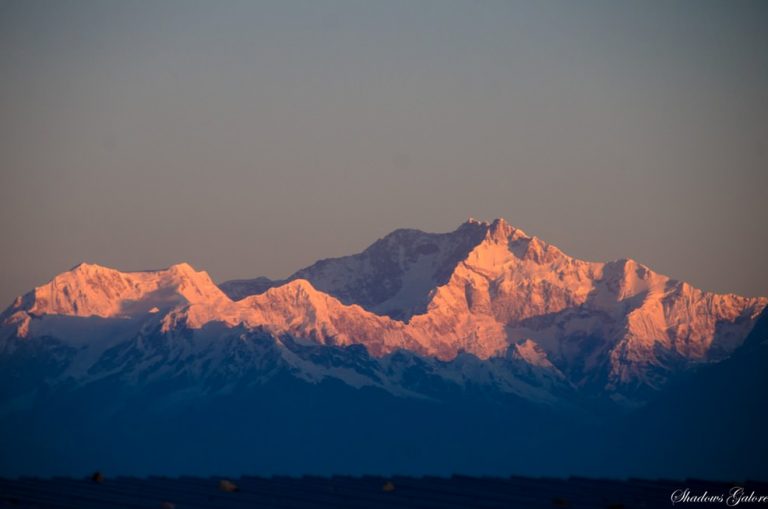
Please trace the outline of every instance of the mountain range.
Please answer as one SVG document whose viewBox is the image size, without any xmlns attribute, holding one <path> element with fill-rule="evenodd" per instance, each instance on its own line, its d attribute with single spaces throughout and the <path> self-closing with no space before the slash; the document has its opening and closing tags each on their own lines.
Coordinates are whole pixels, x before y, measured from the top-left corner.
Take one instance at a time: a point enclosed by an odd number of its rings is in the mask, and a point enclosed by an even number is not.
<svg viewBox="0 0 768 509">
<path fill-rule="evenodd" d="M 68 474 L 102 468 L 130 474 L 293 473 L 496 473 L 739 477 L 768 478 L 768 468 L 717 442 L 724 421 L 733 424 L 745 446 L 765 450 L 765 439 L 750 423 L 765 418 L 760 408 L 767 388 L 758 374 L 767 346 L 768 298 L 713 294 L 660 274 L 629 258 L 605 263 L 582 261 L 500 219 L 489 223 L 470 219 L 450 233 L 435 234 L 408 229 L 396 230 L 358 254 L 319 261 L 281 281 L 263 278 L 215 283 L 208 274 L 183 263 L 158 271 L 126 272 L 84 262 L 15 300 L 0 318 L 0 474 Z M 743 402 L 722 419 L 702 409 L 702 421 L 686 400 L 726 402 L 731 397 Z M 649 431 L 657 425 L 690 421 L 687 431 L 673 435 Z M 660 449 L 685 451 L 685 460 L 668 462 L 652 454 Z M 692 442 L 705 435 L 711 443 Z"/>
</svg>

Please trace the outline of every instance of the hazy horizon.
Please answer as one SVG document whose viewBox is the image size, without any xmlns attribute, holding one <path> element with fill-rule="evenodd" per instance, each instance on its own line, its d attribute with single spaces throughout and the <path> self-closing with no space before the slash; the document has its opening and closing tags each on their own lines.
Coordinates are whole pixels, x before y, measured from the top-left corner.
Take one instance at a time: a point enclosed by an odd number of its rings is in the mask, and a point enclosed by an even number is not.
<svg viewBox="0 0 768 509">
<path fill-rule="evenodd" d="M 356 253 L 398 227 L 450 232 L 469 217 L 488 221 L 499 217 L 583 260 L 605 261 L 627 257 L 707 291 L 768 296 L 768 230 L 765 226 L 768 143 L 768 4 L 759 1 L 583 2 L 189 2 L 175 0 L 164 2 L 0 2 L 0 223 L 5 241 L 0 257 L 0 309 L 14 298 L 83 261 L 129 270 L 161 268 L 184 260 L 220 281 L 261 276 L 281 278 L 319 259 Z"/>
</svg>

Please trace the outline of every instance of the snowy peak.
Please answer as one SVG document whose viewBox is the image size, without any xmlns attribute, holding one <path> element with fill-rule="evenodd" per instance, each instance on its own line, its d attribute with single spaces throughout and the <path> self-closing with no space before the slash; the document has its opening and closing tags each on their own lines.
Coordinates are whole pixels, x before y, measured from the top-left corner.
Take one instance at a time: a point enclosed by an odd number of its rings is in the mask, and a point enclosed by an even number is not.
<svg viewBox="0 0 768 509">
<path fill-rule="evenodd" d="M 525 232 L 509 224 L 502 218 L 496 218 L 487 228 L 486 239 L 499 242 L 513 241 L 519 239 L 526 239 L 530 238 Z"/>
<path fill-rule="evenodd" d="M 187 263 L 176 264 L 162 271 L 124 272 L 95 264 L 81 263 L 70 270 L 58 275 L 46 284 L 36 288 L 25 297 L 17 300 L 14 307 L 16 311 L 22 310 L 33 316 L 54 315 L 112 318 L 125 317 L 171 307 L 181 304 L 227 299 L 205 271 L 197 271 Z"/>
<path fill-rule="evenodd" d="M 345 257 L 322 260 L 293 274 L 289 279 L 307 279 L 316 288 L 335 297 L 345 304 L 357 304 L 372 312 L 406 321 L 413 315 L 425 311 L 432 291 L 447 281 L 456 266 L 486 235 L 488 224 L 476 223 L 464 223 L 452 233 L 436 234 L 410 229 L 397 230 L 378 240 L 361 253 Z"/>
<path fill-rule="evenodd" d="M 271 288 L 262 294 L 245 298 L 237 303 L 241 307 L 257 312 L 255 316 L 248 317 L 252 323 L 266 324 L 271 323 L 289 323 L 292 319 L 307 320 L 318 322 L 329 322 L 329 310 L 338 306 L 336 301 L 327 295 L 317 291 L 307 280 L 297 279 L 280 286 Z"/>
<path fill-rule="evenodd" d="M 660 387 L 669 375 L 692 363 L 722 359 L 735 350 L 751 328 L 757 316 L 768 304 L 768 299 L 711 294 L 657 273 L 631 259 L 605 263 L 583 261 L 568 256 L 554 246 L 529 235 L 500 219 L 487 226 L 485 237 L 455 268 L 447 282 L 434 290 L 426 314 L 414 316 L 409 324 L 431 331 L 434 338 L 451 338 L 441 349 L 442 357 L 449 357 L 458 347 L 484 358 L 500 355 L 510 344 L 530 346 L 529 340 L 535 342 L 559 370 L 570 373 L 576 384 L 588 383 L 607 365 L 610 387 L 635 384 L 650 387 Z M 519 347 L 516 353 L 530 362 L 536 361 L 529 351 L 521 352 Z"/>
<path fill-rule="evenodd" d="M 458 266 L 475 250 L 483 244 L 497 245 L 503 250 L 512 249 L 522 257 L 541 259 L 559 254 L 559 250 L 525 234 L 502 219 L 497 219 L 490 223 L 470 218 L 452 232 L 436 234 L 413 229 L 398 229 L 375 242 L 361 253 L 349 256 L 321 260 L 310 266 L 296 272 L 284 281 L 271 281 L 265 278 L 225 282 L 221 286 L 222 290 L 235 300 L 264 292 L 268 289 L 296 279 L 307 279 L 317 289 L 335 297 L 345 304 L 356 304 L 372 312 L 407 322 L 411 317 L 425 312 L 437 288 L 447 283 Z"/>
</svg>

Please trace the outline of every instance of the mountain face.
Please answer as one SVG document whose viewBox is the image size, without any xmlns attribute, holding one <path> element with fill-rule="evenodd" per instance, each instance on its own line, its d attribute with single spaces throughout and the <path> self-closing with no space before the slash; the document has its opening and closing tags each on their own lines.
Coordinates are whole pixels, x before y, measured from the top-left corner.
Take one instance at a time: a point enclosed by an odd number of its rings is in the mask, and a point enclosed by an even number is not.
<svg viewBox="0 0 768 509">
<path fill-rule="evenodd" d="M 261 278 L 215 284 L 208 275 L 182 263 L 164 270 L 128 273 L 83 263 L 19 298 L 0 316 L 0 447 L 0 473 L 71 473 L 100 461 L 126 473 L 212 473 L 216 466 L 254 472 L 385 472 L 436 473 L 444 468 L 477 473 L 577 473 L 586 463 L 562 459 L 569 444 L 616 419 L 652 408 L 678 383 L 706 368 L 740 358 L 743 343 L 768 303 L 768 299 L 712 294 L 656 273 L 631 259 L 602 263 L 579 260 L 499 219 L 490 224 L 471 220 L 446 235 L 398 229 L 359 254 L 320 261 L 279 282 Z M 183 445 L 216 439 L 227 444 L 209 455 Z M 108 460 L 98 452 L 105 447 L 132 459 Z M 383 458 L 366 470 L 365 453 Z M 417 459 L 404 445 L 418 449 L 432 460 Z M 566 430 L 559 424 L 565 419 L 573 424 Z M 626 472 L 647 475 L 627 465 Z M 164 462 L 151 453 L 162 451 Z"/>
<path fill-rule="evenodd" d="M 238 300 L 246 296 L 261 293 L 267 289 L 297 279 L 307 279 L 318 290 L 332 295 L 347 305 L 356 304 L 372 312 L 406 321 L 415 314 L 424 314 L 429 303 L 432 290 L 447 283 L 456 266 L 482 241 L 487 231 L 487 225 L 470 220 L 459 227 L 456 231 L 444 234 L 427 233 L 416 230 L 400 229 L 377 241 L 360 254 L 338 258 L 321 260 L 309 267 L 299 270 L 286 280 L 273 282 L 266 278 L 225 282 L 220 286 L 233 299 Z"/>
</svg>

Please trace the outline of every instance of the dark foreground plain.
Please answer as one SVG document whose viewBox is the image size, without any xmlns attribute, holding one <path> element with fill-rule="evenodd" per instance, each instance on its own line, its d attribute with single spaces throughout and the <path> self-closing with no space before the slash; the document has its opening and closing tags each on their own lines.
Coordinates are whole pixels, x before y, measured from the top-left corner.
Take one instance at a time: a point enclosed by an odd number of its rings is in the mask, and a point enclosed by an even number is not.
<svg viewBox="0 0 768 509">
<path fill-rule="evenodd" d="M 689 490 L 692 495 L 707 493 L 711 495 L 726 494 L 736 486 L 744 487 L 744 493 L 768 494 L 768 483 L 736 483 L 695 480 L 613 480 L 582 478 L 469 477 L 463 476 L 441 477 L 345 477 L 243 477 L 234 479 L 190 477 L 166 478 L 106 477 L 96 473 L 92 478 L 36 478 L 0 479 L 0 507 L 77 509 L 121 508 L 187 509 L 256 507 L 289 509 L 360 508 L 549 508 L 619 509 L 673 507 L 671 496 L 677 490 Z M 678 502 L 677 507 L 726 507 L 725 503 Z M 738 505 L 747 507 L 764 505 L 744 502 Z"/>
</svg>

